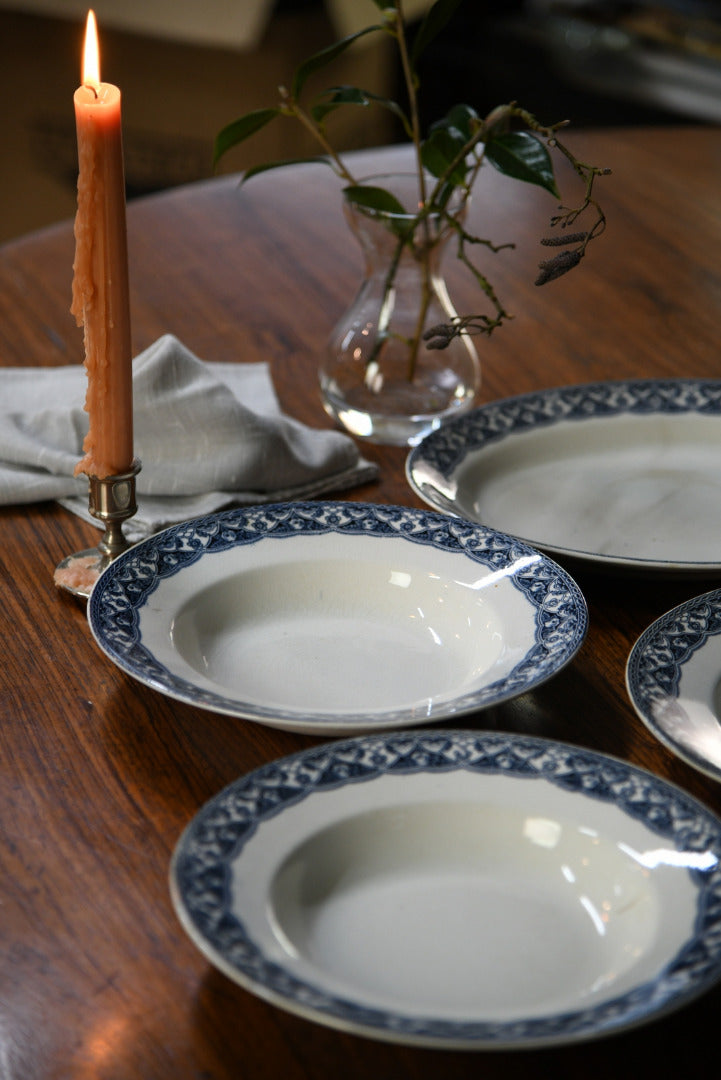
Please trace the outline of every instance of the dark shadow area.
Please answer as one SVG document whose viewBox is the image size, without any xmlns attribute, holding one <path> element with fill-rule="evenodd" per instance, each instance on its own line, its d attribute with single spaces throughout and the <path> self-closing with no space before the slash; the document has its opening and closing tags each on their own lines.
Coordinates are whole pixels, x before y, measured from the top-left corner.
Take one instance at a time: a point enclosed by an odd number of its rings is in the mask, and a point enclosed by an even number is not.
<svg viewBox="0 0 721 1080">
<path fill-rule="evenodd" d="M 575 127 L 643 125 L 677 123 L 715 123 L 721 119 L 721 4 L 676 0 L 663 3 L 568 0 L 480 0 L 462 6 L 421 64 L 424 125 L 438 119 L 456 102 L 465 101 L 484 114 L 500 102 L 517 101 L 547 123 L 569 118 Z"/>
</svg>

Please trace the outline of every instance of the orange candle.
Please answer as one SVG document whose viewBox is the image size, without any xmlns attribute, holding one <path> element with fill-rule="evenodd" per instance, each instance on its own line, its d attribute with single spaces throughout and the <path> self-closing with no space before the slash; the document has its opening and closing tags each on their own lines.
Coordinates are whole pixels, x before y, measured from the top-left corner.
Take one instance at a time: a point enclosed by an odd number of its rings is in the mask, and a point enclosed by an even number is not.
<svg viewBox="0 0 721 1080">
<path fill-rule="evenodd" d="M 89 430 L 83 445 L 84 456 L 74 471 L 102 478 L 130 471 L 133 460 L 132 361 L 130 327 L 124 174 L 121 121 L 121 95 L 118 87 L 100 81 L 99 49 L 94 12 L 88 12 L 81 85 L 74 93 L 79 165 L 77 213 L 75 223 L 76 244 L 71 311 L 79 325 L 84 327 L 85 363 L 88 379 L 85 407 L 89 415 Z"/>
</svg>

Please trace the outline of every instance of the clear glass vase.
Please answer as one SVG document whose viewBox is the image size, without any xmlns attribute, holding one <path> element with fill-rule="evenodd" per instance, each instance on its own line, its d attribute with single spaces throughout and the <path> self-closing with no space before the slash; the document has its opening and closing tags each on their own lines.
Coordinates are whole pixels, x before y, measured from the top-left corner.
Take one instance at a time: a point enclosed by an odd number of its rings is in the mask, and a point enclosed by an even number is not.
<svg viewBox="0 0 721 1080">
<path fill-rule="evenodd" d="M 456 317 L 441 270 L 442 257 L 453 228 L 438 215 L 430 215 L 411 232 L 414 213 L 403 215 L 363 209 L 347 201 L 343 204 L 347 219 L 365 255 L 365 276 L 353 303 L 333 330 L 319 374 L 325 410 L 349 432 L 368 441 L 396 445 L 415 445 L 446 418 L 470 409 L 480 388 L 481 377 L 478 356 L 472 340 L 466 334 L 454 336 L 444 349 L 431 349 L 423 338 L 425 330 L 447 324 Z M 416 175 L 375 177 L 364 182 L 391 190 L 405 208 L 418 206 L 418 179 Z"/>
</svg>

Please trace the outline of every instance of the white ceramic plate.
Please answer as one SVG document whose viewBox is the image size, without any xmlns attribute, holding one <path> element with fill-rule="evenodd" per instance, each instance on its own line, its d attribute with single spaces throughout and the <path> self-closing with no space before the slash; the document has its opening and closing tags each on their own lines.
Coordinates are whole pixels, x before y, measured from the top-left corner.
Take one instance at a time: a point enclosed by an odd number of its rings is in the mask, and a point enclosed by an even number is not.
<svg viewBox="0 0 721 1080">
<path fill-rule="evenodd" d="M 657 738 L 688 763 L 717 780 L 721 780 L 721 590 L 714 590 L 689 600 L 666 613 L 646 630 L 633 646 L 627 662 L 626 681 L 631 700 L 640 717 Z"/>
<path fill-rule="evenodd" d="M 282 728 L 333 734 L 429 722 L 475 710 L 522 693 L 547 679 L 574 657 L 587 629 L 586 603 L 572 579 L 556 564 L 524 544 L 483 527 L 408 508 L 323 502 L 283 504 L 229 511 L 175 526 L 135 546 L 112 563 L 93 588 L 87 614 L 98 644 L 123 670 L 155 689 L 189 703 Z"/>
<path fill-rule="evenodd" d="M 692 999 L 721 978 L 721 822 L 689 796 L 656 777 L 613 758 L 563 744 L 507 734 L 423 731 L 366 736 L 321 746 L 265 766 L 233 783 L 202 809 L 180 838 L 171 863 L 171 894 L 182 925 L 203 954 L 231 979 L 275 1005 L 324 1024 L 392 1041 L 440 1047 L 491 1049 L 572 1042 L 638 1025 Z"/>
<path fill-rule="evenodd" d="M 654 379 L 601 383 L 552 389 L 488 404 L 442 426 L 408 454 L 407 477 L 416 493 L 433 507 L 513 534 L 557 557 L 571 557 L 613 569 L 702 575 L 721 571 L 721 380 Z"/>
</svg>

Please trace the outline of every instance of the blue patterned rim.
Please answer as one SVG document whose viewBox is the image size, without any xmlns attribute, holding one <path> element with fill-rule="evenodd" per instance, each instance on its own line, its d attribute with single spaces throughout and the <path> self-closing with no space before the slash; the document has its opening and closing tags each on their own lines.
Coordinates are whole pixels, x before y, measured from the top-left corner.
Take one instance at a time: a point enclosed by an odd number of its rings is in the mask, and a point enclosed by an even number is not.
<svg viewBox="0 0 721 1080">
<path fill-rule="evenodd" d="M 470 455 L 508 437 L 565 422 L 578 422 L 630 414 L 641 417 L 656 415 L 678 416 L 690 413 L 711 417 L 721 417 L 721 380 L 677 378 L 608 381 L 547 389 L 492 402 L 446 422 L 409 452 L 406 465 L 407 480 L 417 495 L 430 505 L 446 512 L 454 512 L 452 502 L 422 479 L 421 472 L 428 468 L 447 482 Z M 635 559 L 596 555 L 597 561 L 633 563 Z M 564 554 L 587 558 L 593 553 L 569 550 Z M 651 565 L 653 560 L 636 560 Z"/>
<path fill-rule="evenodd" d="M 684 666 L 709 639 L 721 634 L 721 590 L 717 589 L 692 598 L 661 616 L 636 641 L 629 655 L 626 672 L 627 688 L 633 705 L 651 731 L 665 744 L 691 765 L 721 781 L 721 770 L 688 742 L 679 745 L 657 721 L 656 716 L 658 709 L 664 710 L 678 698 L 679 686 Z"/>
<path fill-rule="evenodd" d="M 400 538 L 412 543 L 461 554 L 493 571 L 514 568 L 508 579 L 523 593 L 536 615 L 535 639 L 528 652 L 506 677 L 434 707 L 428 721 L 477 710 L 524 692 L 550 678 L 572 659 L 584 640 L 587 629 L 587 607 L 578 586 L 562 568 L 522 542 L 485 527 L 424 510 L 346 502 L 283 503 L 231 510 L 177 525 L 138 544 L 115 560 L 99 579 L 89 599 L 88 620 L 99 645 L 118 666 L 148 685 L 178 699 L 223 713 L 241 715 L 270 723 L 280 717 L 294 722 L 300 714 L 306 719 L 328 722 L 328 718 L 242 702 L 197 686 L 172 672 L 156 658 L 141 636 L 140 612 L 162 580 L 182 572 L 202 558 L 269 538 L 291 539 L 299 535 L 332 533 L 379 538 Z M 385 727 L 426 722 L 409 708 L 370 716 L 349 712 L 332 718 L 334 724 L 371 727 L 380 716 Z"/>
<path fill-rule="evenodd" d="M 361 737 L 323 745 L 263 766 L 227 787 L 201 810 L 180 839 L 171 864 L 171 888 L 178 915 L 208 956 L 241 984 L 282 1007 L 329 1025 L 351 1029 L 394 1041 L 473 1048 L 518 1047 L 576 1041 L 637 1025 L 693 999 L 721 978 L 721 821 L 692 797 L 651 774 L 603 754 L 541 739 L 498 733 L 413 731 Z M 673 849 L 705 856 L 695 862 L 708 868 L 687 870 L 697 890 L 697 917 L 693 934 L 657 977 L 620 996 L 578 1011 L 506 1022 L 475 1020 L 454 1021 L 387 1011 L 334 995 L 301 980 L 275 960 L 268 960 L 232 911 L 229 885 L 232 865 L 262 823 L 317 792 L 370 781 L 387 774 L 402 775 L 466 769 L 483 775 L 504 775 L 524 782 L 545 781 L 571 793 L 610 804 L 658 835 Z"/>
</svg>

